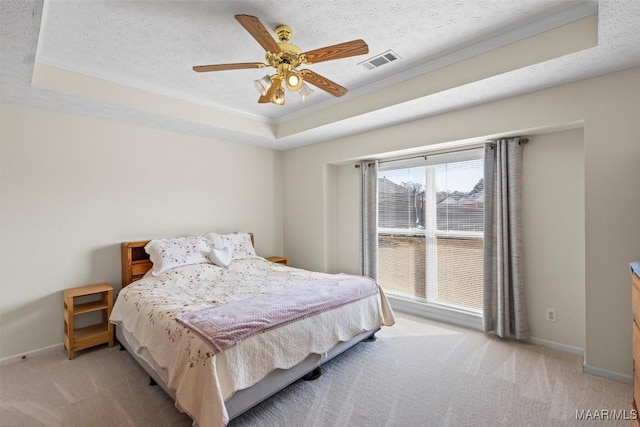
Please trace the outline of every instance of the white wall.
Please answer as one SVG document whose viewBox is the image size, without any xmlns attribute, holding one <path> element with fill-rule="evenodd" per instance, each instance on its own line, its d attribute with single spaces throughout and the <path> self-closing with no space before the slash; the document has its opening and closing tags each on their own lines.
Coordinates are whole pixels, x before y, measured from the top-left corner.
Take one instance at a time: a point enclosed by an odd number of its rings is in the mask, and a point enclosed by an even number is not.
<svg viewBox="0 0 640 427">
<path fill-rule="evenodd" d="M 549 345 L 559 344 L 576 349 L 585 349 L 585 245 L 584 196 L 584 144 L 582 129 L 531 136 L 523 152 L 522 198 L 523 220 L 523 246 L 525 270 L 526 302 L 532 337 Z M 545 321 L 545 308 L 555 308 L 557 312 L 557 323 Z"/>
<path fill-rule="evenodd" d="M 282 226 L 281 153 L 274 151 L 55 112 L 4 104 L 0 108 L 0 245 L 0 359 L 60 344 L 63 338 L 62 289 L 104 281 L 120 289 L 120 242 L 142 240 L 208 232 L 251 231 L 255 233 L 257 253 L 265 256 L 283 253 Z"/>
<path fill-rule="evenodd" d="M 558 310 L 558 324 L 569 317 L 578 323 L 583 309 L 585 330 L 575 329 L 576 340 L 560 344 L 579 346 L 584 332 L 585 362 L 590 371 L 615 377 L 630 377 L 632 372 L 630 289 L 629 262 L 640 259 L 640 193 L 637 188 L 640 181 L 640 119 L 640 67 L 536 92 L 325 143 L 284 152 L 284 252 L 296 266 L 312 269 L 323 269 L 327 264 L 326 253 L 338 252 L 336 266 L 345 271 L 357 271 L 356 259 L 351 251 L 346 257 L 340 255 L 344 248 L 353 248 L 357 238 L 347 230 L 355 222 L 353 214 L 329 208 L 324 203 L 336 203 L 349 198 L 345 188 L 326 178 L 327 171 L 334 170 L 338 175 L 350 173 L 348 165 L 327 170 L 327 165 L 343 163 L 398 150 L 407 150 L 455 141 L 481 139 L 508 134 L 535 135 L 553 129 L 583 128 L 583 145 L 584 225 L 584 245 L 580 241 L 580 233 L 569 234 L 568 239 L 578 239 L 561 246 L 545 246 L 554 240 L 546 236 L 550 231 L 543 227 L 535 232 L 546 235 L 537 245 L 546 247 L 547 259 L 536 259 L 536 263 L 557 267 L 556 258 L 562 258 L 566 246 L 583 251 L 584 267 L 572 282 L 571 288 L 575 290 L 575 281 L 584 280 L 585 301 L 583 307 L 564 308 L 559 294 L 551 301 L 542 299 L 534 304 L 553 303 Z M 534 325 L 540 339 L 557 340 L 549 326 Z M 576 144 L 568 143 L 567 155 L 578 156 Z M 578 161 L 572 165 L 574 173 L 582 167 Z M 574 272 L 580 258 L 571 259 Z M 335 230 L 325 230 L 326 224 L 335 224 Z M 337 218 L 329 220 L 326 216 L 335 214 Z M 324 235 L 335 238 L 325 241 Z M 541 151 L 541 159 L 548 155 Z"/>
</svg>

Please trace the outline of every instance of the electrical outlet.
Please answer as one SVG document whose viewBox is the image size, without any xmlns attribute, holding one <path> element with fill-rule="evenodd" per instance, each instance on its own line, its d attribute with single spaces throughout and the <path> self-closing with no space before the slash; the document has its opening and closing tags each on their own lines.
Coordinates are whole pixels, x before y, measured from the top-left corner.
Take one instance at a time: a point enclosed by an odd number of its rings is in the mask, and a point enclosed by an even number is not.
<svg viewBox="0 0 640 427">
<path fill-rule="evenodd" d="M 557 316 L 556 309 L 554 308 L 546 308 L 545 313 L 545 319 L 550 322 L 556 322 L 557 320 Z"/>
</svg>

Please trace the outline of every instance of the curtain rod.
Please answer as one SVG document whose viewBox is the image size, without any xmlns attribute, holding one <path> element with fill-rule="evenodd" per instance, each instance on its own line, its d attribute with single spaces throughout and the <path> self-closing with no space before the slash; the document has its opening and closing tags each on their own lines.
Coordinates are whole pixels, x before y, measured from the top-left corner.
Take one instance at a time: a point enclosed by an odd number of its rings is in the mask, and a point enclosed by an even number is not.
<svg viewBox="0 0 640 427">
<path fill-rule="evenodd" d="M 529 139 L 525 137 L 519 137 L 520 139 L 519 144 L 525 144 L 529 142 Z M 496 140 L 489 140 L 484 143 L 493 143 L 495 144 L 497 140 L 502 139 L 507 139 L 505 138 L 500 138 Z"/>
<path fill-rule="evenodd" d="M 440 154 L 459 152 L 477 149 L 482 147 L 486 144 L 495 144 L 496 140 L 488 140 L 481 143 L 478 143 L 473 145 L 458 149 L 448 150 L 438 150 L 418 155 L 391 159 L 385 160 L 379 160 L 378 164 L 420 158 L 427 158 L 428 156 Z M 529 142 L 529 138 L 521 138 L 518 144 L 525 144 Z M 360 164 L 356 164 L 354 168 L 360 168 Z M 368 163 L 369 166 L 374 163 Z"/>
<path fill-rule="evenodd" d="M 378 163 L 379 164 L 419 158 L 426 158 L 429 156 L 441 154 L 459 152 L 472 150 L 480 148 L 485 144 L 493 141 L 486 141 L 482 143 L 477 143 L 473 145 L 462 148 L 457 149 L 445 150 L 437 150 L 430 152 L 412 156 L 396 158 L 385 160 L 379 160 Z M 356 164 L 355 167 L 359 168 L 361 164 Z M 369 166 L 374 163 L 368 163 Z"/>
</svg>

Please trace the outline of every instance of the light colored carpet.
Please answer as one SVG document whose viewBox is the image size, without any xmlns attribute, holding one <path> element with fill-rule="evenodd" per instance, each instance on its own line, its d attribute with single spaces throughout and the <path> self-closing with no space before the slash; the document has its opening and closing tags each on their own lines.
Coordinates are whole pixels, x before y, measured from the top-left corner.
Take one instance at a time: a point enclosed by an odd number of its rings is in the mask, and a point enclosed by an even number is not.
<svg viewBox="0 0 640 427">
<path fill-rule="evenodd" d="M 319 427 L 332 426 L 439 426 L 629 426 L 629 420 L 576 420 L 576 410 L 627 411 L 617 415 L 630 416 L 631 386 L 581 373 L 581 358 L 531 345 L 507 342 L 476 332 L 416 318 L 398 313 L 398 324 L 379 332 L 377 342 L 359 344 L 323 367 L 323 374 L 317 381 L 299 381 L 231 422 L 230 427 L 261 426 Z M 172 402 L 159 387 L 148 386 L 148 377 L 127 353 L 114 348 L 101 347 L 80 352 L 73 361 L 68 361 L 64 352 L 35 357 L 20 363 L 0 367 L 0 426 L 95 426 L 191 426 L 190 419 L 176 410 Z"/>
</svg>

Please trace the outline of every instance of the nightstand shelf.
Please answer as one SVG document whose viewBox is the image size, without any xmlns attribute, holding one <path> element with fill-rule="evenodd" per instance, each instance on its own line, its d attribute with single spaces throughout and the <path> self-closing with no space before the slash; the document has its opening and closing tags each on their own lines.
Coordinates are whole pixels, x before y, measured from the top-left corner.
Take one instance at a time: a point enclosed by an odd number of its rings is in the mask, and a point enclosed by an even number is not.
<svg viewBox="0 0 640 427">
<path fill-rule="evenodd" d="M 269 257 L 266 257 L 267 260 L 274 263 L 282 264 L 286 266 L 288 266 L 288 258 L 283 257 L 279 256 L 273 256 Z"/>
<path fill-rule="evenodd" d="M 75 352 L 81 350 L 108 342 L 110 348 L 114 345 L 113 327 L 109 322 L 109 318 L 113 304 L 113 288 L 104 283 L 63 290 L 64 308 L 64 344 L 70 360 L 75 357 Z M 99 323 L 82 327 L 75 327 L 76 316 L 100 311 L 102 319 Z M 79 302 L 75 299 L 99 298 L 99 299 L 86 302 Z"/>
</svg>

